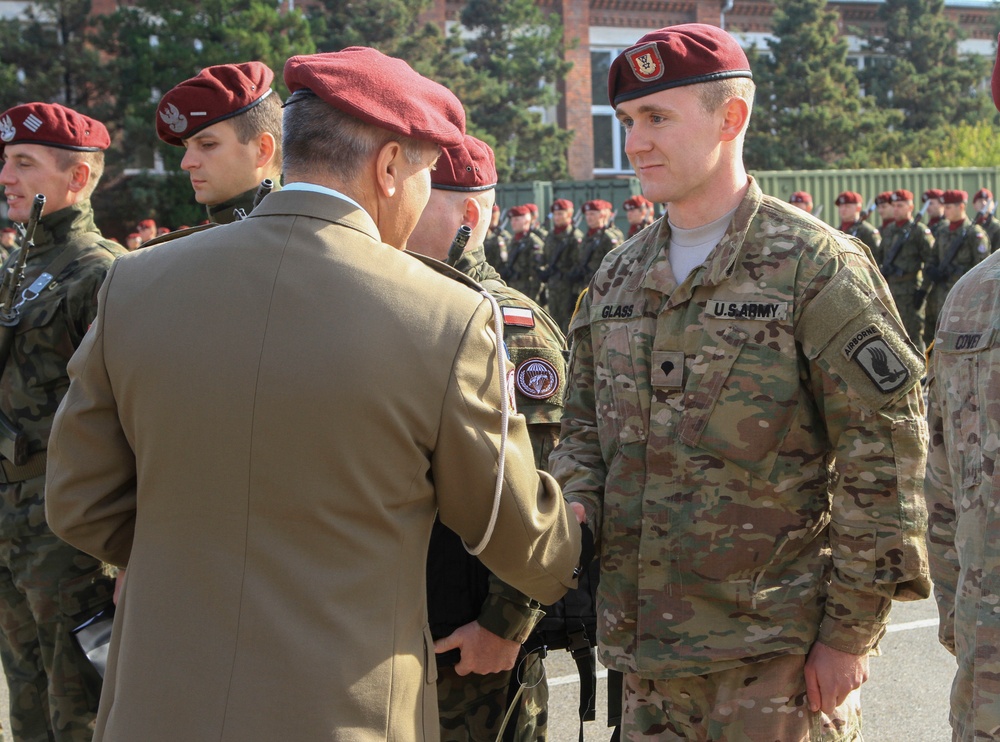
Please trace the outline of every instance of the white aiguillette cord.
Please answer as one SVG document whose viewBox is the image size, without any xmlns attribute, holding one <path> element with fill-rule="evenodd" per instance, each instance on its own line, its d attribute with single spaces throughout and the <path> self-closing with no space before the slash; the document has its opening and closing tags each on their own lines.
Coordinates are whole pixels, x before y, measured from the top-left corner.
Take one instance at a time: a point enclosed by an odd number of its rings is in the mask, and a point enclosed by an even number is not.
<svg viewBox="0 0 1000 742">
<path fill-rule="evenodd" d="M 492 307 L 497 344 L 497 352 L 498 382 L 501 388 L 501 438 L 497 470 L 497 474 L 491 516 L 482 540 L 474 548 L 470 548 L 463 540 L 463 545 L 469 554 L 476 556 L 480 554 L 488 544 L 492 536 L 497 519 L 503 485 L 505 459 L 510 409 L 509 392 L 507 385 L 507 377 L 505 363 L 505 355 L 502 351 L 503 343 L 503 331 L 502 314 L 496 301 L 487 291 L 480 292 L 490 303 Z"/>
</svg>

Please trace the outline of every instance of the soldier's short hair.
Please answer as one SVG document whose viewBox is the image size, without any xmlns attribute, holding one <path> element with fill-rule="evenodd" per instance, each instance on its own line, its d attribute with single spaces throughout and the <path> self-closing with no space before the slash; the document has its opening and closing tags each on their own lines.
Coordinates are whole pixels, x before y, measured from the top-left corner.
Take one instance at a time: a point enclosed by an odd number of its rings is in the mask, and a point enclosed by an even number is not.
<svg viewBox="0 0 1000 742">
<path fill-rule="evenodd" d="M 740 98 L 747 103 L 748 109 L 752 110 L 756 87 L 752 79 L 741 77 L 733 77 L 701 83 L 696 86 L 703 109 L 707 112 L 712 113 L 729 100 L 733 98 Z"/>
<path fill-rule="evenodd" d="M 279 173 L 282 160 L 282 106 L 280 98 L 276 93 L 272 92 L 261 100 L 259 104 L 240 114 L 229 119 L 233 126 L 238 140 L 241 144 L 245 144 L 264 133 L 269 133 L 275 138 L 275 153 L 272 162 L 274 171 Z"/>
<path fill-rule="evenodd" d="M 436 144 L 406 137 L 364 122 L 335 108 L 317 96 L 304 96 L 284 108 L 283 132 L 284 170 L 298 174 L 319 171 L 331 173 L 349 182 L 353 181 L 369 157 L 390 141 L 399 142 L 408 161 L 414 165 L 429 157 L 431 152 L 439 153 L 440 149 Z"/>
</svg>

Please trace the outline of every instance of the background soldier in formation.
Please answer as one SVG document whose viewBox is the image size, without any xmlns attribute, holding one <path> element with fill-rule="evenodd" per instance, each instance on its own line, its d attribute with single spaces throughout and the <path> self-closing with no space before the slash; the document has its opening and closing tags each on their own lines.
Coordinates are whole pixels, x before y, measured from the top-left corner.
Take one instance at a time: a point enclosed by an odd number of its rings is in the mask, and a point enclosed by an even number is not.
<svg viewBox="0 0 1000 742">
<path fill-rule="evenodd" d="M 542 272 L 542 278 L 546 286 L 547 308 L 564 333 L 567 329 L 577 297 L 572 279 L 572 272 L 577 263 L 579 250 L 583 235 L 574 225 L 574 204 L 567 199 L 556 199 L 551 206 L 552 227 L 545 241 L 544 250 L 546 264 Z"/>
<path fill-rule="evenodd" d="M 605 666 L 623 672 L 622 740 L 860 740 L 859 687 L 867 679 L 867 656 L 884 634 L 892 599 L 924 599 L 929 594 L 924 539 L 923 476 L 927 435 L 920 384 L 924 360 L 907 339 L 886 286 L 865 249 L 844 235 L 763 192 L 742 165 L 743 144 L 754 93 L 747 56 L 733 37 L 713 25 L 686 24 L 651 32 L 620 54 L 610 66 L 609 96 L 626 134 L 625 150 L 649 199 L 667 206 L 667 215 L 602 263 L 571 327 L 570 378 L 560 441 L 550 463 L 570 502 L 600 540 L 599 653 Z M 675 228 L 701 235 L 690 260 L 673 248 Z"/>
<path fill-rule="evenodd" d="M 544 241 L 544 240 L 548 233 L 547 227 L 543 225 L 540 219 L 539 207 L 534 203 L 529 202 L 525 204 L 531 215 L 531 223 L 530 230 Z"/>
<path fill-rule="evenodd" d="M 653 203 L 641 195 L 636 195 L 624 200 L 623 207 L 630 226 L 628 233 L 625 237 L 627 239 L 632 237 L 647 226 L 653 223 L 654 219 L 653 208 Z"/>
<path fill-rule="evenodd" d="M 14 227 L 5 227 L 0 230 L 0 262 L 6 259 L 8 255 L 12 252 L 17 243 L 16 241 L 17 231 Z"/>
<path fill-rule="evenodd" d="M 547 690 L 541 658 L 537 652 L 526 656 L 520 648 L 542 615 L 540 604 L 491 575 L 478 559 L 470 555 L 454 532 L 436 520 L 432 534 L 427 567 L 429 621 L 438 654 L 438 698 L 442 742 L 494 742 L 520 681 L 526 685 L 508 728 L 518 742 L 545 742 L 547 726 Z M 432 174 L 430 200 L 407 243 L 410 251 L 445 261 L 450 246 L 442 236 L 454 234 L 462 223 L 473 229 L 465 249 L 454 266 L 483 286 L 498 301 L 504 321 L 504 342 L 514 366 L 514 389 L 517 411 L 525 417 L 538 469 L 547 469 L 548 456 L 557 440 L 565 383 L 565 338 L 553 319 L 532 300 L 506 285 L 485 259 L 482 245 L 495 197 L 497 178 L 493 151 L 486 143 L 467 135 L 462 144 L 445 149 Z"/>
<path fill-rule="evenodd" d="M 985 231 L 989 239 L 991 254 L 1000 250 L 1000 222 L 995 215 L 996 206 L 992 192 L 986 188 L 981 188 L 975 195 L 973 199 L 973 206 L 976 213 L 975 223 Z"/>
<path fill-rule="evenodd" d="M 862 215 L 863 201 L 861 194 L 849 191 L 845 191 L 839 194 L 835 202 L 841 222 L 840 230 L 858 239 L 867 246 L 872 253 L 873 257 L 881 255 L 879 248 L 881 243 L 881 236 L 878 230 Z"/>
<path fill-rule="evenodd" d="M 543 239 L 531 229 L 532 218 L 530 209 L 526 204 L 508 208 L 511 230 L 513 234 L 507 249 L 507 260 L 500 272 L 502 278 L 511 286 L 529 297 L 537 297 L 541 284 L 539 270 L 544 260 Z"/>
<path fill-rule="evenodd" d="M 63 542 L 50 529 L 45 516 L 46 463 L 49 434 L 56 411 L 68 387 L 67 364 L 96 316 L 98 291 L 115 257 L 126 250 L 103 237 L 95 225 L 90 198 L 104 170 L 104 151 L 111 143 L 104 124 L 57 104 L 33 103 L 15 107 L 0 115 L 7 126 L 0 142 L 4 161 L 0 178 L 13 222 L 27 223 L 33 199 L 40 192 L 47 200 L 27 258 L 18 319 L 8 357 L 1 360 L 0 413 L 26 437 L 28 457 L 23 463 L 0 457 L 0 654 L 8 682 L 13 739 L 19 742 L 90 742 L 101 689 L 101 679 L 71 636 L 71 629 L 112 604 L 113 581 L 103 574 L 100 561 Z M 14 265 L 22 252 L 15 249 L 4 267 Z"/>
<path fill-rule="evenodd" d="M 797 191 L 793 193 L 789 199 L 789 203 L 808 213 L 812 213 L 813 207 L 813 200 L 810 193 L 803 191 Z"/>
<path fill-rule="evenodd" d="M 936 240 L 938 229 L 942 226 L 944 214 L 943 200 L 944 190 L 934 188 L 926 190 L 921 196 L 922 204 L 921 210 L 926 214 L 926 224 L 932 235 Z"/>
<path fill-rule="evenodd" d="M 576 263 L 570 275 L 573 295 L 577 297 L 587 286 L 606 254 L 623 242 L 624 238 L 620 231 L 612 225 L 612 204 L 604 200 L 596 199 L 585 203 L 582 208 L 588 228 L 581 241 Z"/>
<path fill-rule="evenodd" d="M 989 255 L 989 242 L 986 233 L 970 220 L 966 212 L 967 192 L 959 190 L 946 190 L 943 195 L 944 211 L 944 222 L 939 229 L 933 250 L 928 257 L 923 278 L 916 300 L 926 302 L 926 324 L 924 334 L 926 345 L 932 341 L 938 316 L 947 294 L 961 276 Z"/>
<path fill-rule="evenodd" d="M 180 167 L 189 174 L 197 202 L 205 205 L 211 222 L 223 224 L 235 221 L 238 213 L 244 216 L 252 211 L 259 186 L 264 179 L 270 179 L 276 191 L 280 186 L 281 162 L 281 100 L 271 87 L 274 72 L 262 62 L 218 65 L 205 68 L 198 75 L 179 84 L 166 93 L 159 102 L 156 119 L 157 135 L 167 144 L 186 148 Z"/>
<path fill-rule="evenodd" d="M 919 221 L 913 218 L 913 193 L 904 189 L 893 191 L 891 199 L 895 220 L 889 239 L 882 240 L 880 269 L 888 284 L 904 326 L 911 340 L 922 354 L 924 350 L 925 313 L 923 297 L 919 290 L 924 280 L 924 268 L 931 256 L 935 241 L 929 229 Z"/>
<path fill-rule="evenodd" d="M 882 222 L 878 227 L 881 237 L 882 245 L 887 246 L 891 240 L 891 234 L 895 226 L 895 220 L 893 211 L 892 200 L 893 191 L 886 191 L 880 193 L 875 199 L 876 209 Z M 876 262 L 881 265 L 881 258 L 876 254 Z"/>
<path fill-rule="evenodd" d="M 505 265 L 509 243 L 511 236 L 509 232 L 500 225 L 501 211 L 498 205 L 494 204 L 491 212 L 490 225 L 484 241 L 484 252 L 486 260 L 493 268 L 498 270 Z"/>
</svg>

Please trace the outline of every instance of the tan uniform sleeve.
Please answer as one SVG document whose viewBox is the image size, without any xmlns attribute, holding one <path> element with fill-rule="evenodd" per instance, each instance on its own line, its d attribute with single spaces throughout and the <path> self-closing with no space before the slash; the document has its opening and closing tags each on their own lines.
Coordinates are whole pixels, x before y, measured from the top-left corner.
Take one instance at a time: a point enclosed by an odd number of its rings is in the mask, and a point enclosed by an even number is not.
<svg viewBox="0 0 1000 742">
<path fill-rule="evenodd" d="M 132 549 L 136 511 L 136 473 L 134 453 L 119 423 L 118 413 L 104 361 L 103 330 L 107 298 L 117 263 L 112 267 L 98 296 L 98 311 L 95 321 L 68 365 L 70 386 L 56 415 L 50 437 L 46 481 L 46 516 L 50 527 L 58 536 L 79 549 L 117 567 L 126 567 Z"/>
<path fill-rule="evenodd" d="M 507 379 L 500 378 L 497 368 L 497 343 L 492 330 L 492 309 L 485 301 L 474 315 L 454 361 L 452 376 L 443 406 L 439 436 L 432 459 L 432 470 L 437 491 L 440 519 L 469 545 L 478 544 L 485 532 L 491 513 L 501 441 L 501 405 L 509 404 Z M 534 455 L 523 416 L 511 414 L 505 456 L 504 484 L 494 534 L 479 558 L 498 578 L 544 604 L 553 603 L 575 584 L 574 572 L 580 555 L 580 531 L 553 478 L 535 469 Z"/>
</svg>

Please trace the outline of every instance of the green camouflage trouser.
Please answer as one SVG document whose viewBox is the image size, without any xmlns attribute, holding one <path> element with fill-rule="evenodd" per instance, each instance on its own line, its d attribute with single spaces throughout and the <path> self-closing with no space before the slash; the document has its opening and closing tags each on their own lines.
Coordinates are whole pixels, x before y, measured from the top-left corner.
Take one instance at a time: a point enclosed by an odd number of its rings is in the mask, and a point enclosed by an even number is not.
<svg viewBox="0 0 1000 742">
<path fill-rule="evenodd" d="M 520 672 L 519 677 L 525 685 L 518 701 L 517 722 L 511 721 L 505 731 L 505 739 L 510 738 L 520 742 L 542 742 L 546 739 L 548 694 L 543 664 L 537 653 L 533 653 L 526 659 L 521 659 L 513 671 L 482 675 L 472 674 L 460 676 L 450 667 L 439 669 L 437 687 L 442 742 L 495 742 L 509 704 L 508 694 L 512 672 Z M 508 737 L 512 729 L 516 730 L 513 737 Z"/>
<path fill-rule="evenodd" d="M 50 531 L 44 519 L 44 476 L 14 484 L 0 484 L 0 623 L 0 657 L 8 682 L 13 739 L 17 742 L 84 742 L 91 741 L 102 681 L 74 640 L 69 631 L 112 601 L 113 581 L 102 573 L 100 562 L 63 542 Z"/>
<path fill-rule="evenodd" d="M 785 655 L 773 659 L 707 675 L 657 680 L 644 679 L 634 674 L 624 673 L 623 687 L 621 739 L 630 742 L 648 742 L 651 738 L 663 742 L 683 741 L 716 742 L 861 742 L 860 691 L 852 692 L 832 717 L 808 711 L 803 670 L 806 657 L 799 655 Z"/>
</svg>

